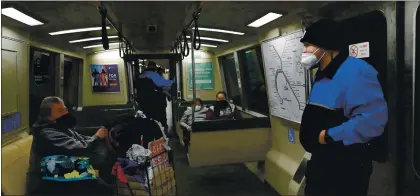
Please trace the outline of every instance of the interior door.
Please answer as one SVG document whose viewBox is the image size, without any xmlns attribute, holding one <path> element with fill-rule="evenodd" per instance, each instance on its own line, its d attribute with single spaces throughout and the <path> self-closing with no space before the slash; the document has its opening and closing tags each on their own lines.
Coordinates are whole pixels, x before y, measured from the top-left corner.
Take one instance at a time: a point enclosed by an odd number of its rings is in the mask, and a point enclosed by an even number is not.
<svg viewBox="0 0 420 196">
<path fill-rule="evenodd" d="M 369 57 L 365 58 L 361 58 L 371 64 L 379 73 L 379 80 L 383 87 L 383 90 L 386 91 L 385 84 L 386 80 L 387 48 L 387 32 L 386 19 L 383 14 L 379 11 L 374 11 L 353 18 L 347 19 L 342 21 L 342 28 L 345 33 L 343 37 L 344 37 L 346 41 L 346 45 L 349 46 L 348 50 L 344 51 L 351 55 L 349 51 L 355 49 L 360 54 L 362 49 L 360 47 L 358 48 L 351 47 L 359 43 L 369 42 Z"/>
<path fill-rule="evenodd" d="M 30 74 L 29 78 L 30 88 L 30 108 L 29 106 L 30 114 L 30 125 L 32 125 L 38 117 L 40 104 L 43 99 L 48 96 L 55 96 L 55 84 L 56 82 L 55 77 L 54 56 L 52 53 L 45 52 L 34 48 L 31 48 L 30 64 L 29 69 Z"/>
<path fill-rule="evenodd" d="M 2 107 L 1 110 L 2 116 L 11 114 L 18 111 L 18 92 L 16 87 L 18 82 L 17 71 L 17 52 L 15 51 L 6 50 L 2 49 L 1 53 L 2 57 L 1 72 L 1 82 L 2 93 L 3 91 L 1 103 Z"/>
<path fill-rule="evenodd" d="M 349 55 L 362 57 L 366 56 L 366 58 L 361 58 L 373 66 L 378 72 L 378 77 L 385 95 L 385 99 L 388 99 L 387 94 L 386 81 L 387 83 L 387 52 L 388 48 L 387 41 L 387 22 L 385 17 L 381 11 L 373 11 L 351 18 L 342 21 L 342 29 L 344 33 L 343 36 L 346 40 L 347 49 L 343 50 L 349 54 Z M 371 178 L 370 189 L 370 193 L 373 192 L 384 192 L 383 183 L 388 183 L 389 179 L 396 179 L 390 161 L 386 165 L 376 166 Z M 387 149 L 382 152 L 387 153 L 389 148 L 388 143 L 388 129 L 386 126 L 384 134 L 375 140 L 375 144 Z M 390 118 L 399 118 L 394 114 L 390 114 Z M 364 47 L 367 46 L 366 42 L 368 42 L 368 53 Z M 404 134 L 402 130 L 400 134 Z"/>
<path fill-rule="evenodd" d="M 21 114 L 17 111 L 19 111 L 19 106 L 18 102 L 19 98 L 18 85 L 18 57 L 17 51 L 14 51 L 2 49 L 1 54 L 1 88 L 2 93 L 1 98 L 1 104 L 2 106 L 1 111 L 2 117 L 1 126 L 2 124 L 1 132 L 2 134 L 18 129 L 21 125 Z"/>
<path fill-rule="evenodd" d="M 414 121 L 413 132 L 413 147 L 412 145 L 413 151 L 412 157 L 413 163 L 413 169 L 416 177 L 420 180 L 420 123 L 418 119 L 420 119 L 420 103 L 416 101 L 420 100 L 420 46 L 419 42 L 420 30 L 420 7 L 418 7 L 416 14 L 415 40 L 415 54 L 414 59 L 415 57 L 414 71 L 415 69 L 414 78 L 414 96 L 413 98 L 414 108 L 413 123 Z"/>
<path fill-rule="evenodd" d="M 176 70 L 176 62 L 174 59 L 170 58 L 171 59 L 167 59 L 168 64 L 169 71 L 167 79 L 175 81 L 172 85 L 171 89 L 170 90 L 171 99 L 168 103 L 167 105 L 166 112 L 168 127 L 168 133 L 172 135 L 175 131 L 174 126 L 176 118 L 175 117 L 177 109 L 174 103 L 175 102 L 177 101 L 177 97 Z M 166 69 L 167 67 L 162 66 L 167 70 Z"/>
<path fill-rule="evenodd" d="M 63 98 L 68 108 L 78 107 L 79 86 L 79 60 L 74 59 L 66 59 L 68 60 L 64 60 L 64 68 L 63 89 Z"/>
<path fill-rule="evenodd" d="M 378 78 L 384 92 L 386 100 L 387 90 L 386 86 L 387 72 L 387 26 L 386 19 L 382 12 L 378 11 L 373 11 L 356 17 L 347 19 L 342 21 L 342 28 L 344 33 L 344 37 L 346 41 L 347 50 L 343 50 L 351 56 L 356 56 L 366 61 L 374 67 L 378 72 Z M 380 142 L 382 146 L 388 147 L 388 131 L 386 127 L 384 134 L 380 136 L 378 141 Z"/>
</svg>

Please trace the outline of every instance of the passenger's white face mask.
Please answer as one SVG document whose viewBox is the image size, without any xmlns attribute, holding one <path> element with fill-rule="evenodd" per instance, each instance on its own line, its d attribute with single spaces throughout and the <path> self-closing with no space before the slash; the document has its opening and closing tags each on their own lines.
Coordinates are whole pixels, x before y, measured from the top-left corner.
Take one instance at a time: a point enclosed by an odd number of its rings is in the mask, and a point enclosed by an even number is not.
<svg viewBox="0 0 420 196">
<path fill-rule="evenodd" d="M 302 53 L 301 64 L 304 68 L 309 70 L 309 69 L 313 68 L 316 64 L 318 64 L 320 60 L 324 57 L 325 53 L 325 51 L 319 60 L 317 58 L 315 55 L 315 53 L 320 49 L 318 48 L 315 52 L 311 53 Z"/>
</svg>

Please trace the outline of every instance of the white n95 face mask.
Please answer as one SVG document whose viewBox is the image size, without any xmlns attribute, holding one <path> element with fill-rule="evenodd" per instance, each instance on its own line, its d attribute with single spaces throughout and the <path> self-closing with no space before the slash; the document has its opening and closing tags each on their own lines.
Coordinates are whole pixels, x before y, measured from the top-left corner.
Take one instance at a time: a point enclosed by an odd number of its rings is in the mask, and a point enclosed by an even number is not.
<svg viewBox="0 0 420 196">
<path fill-rule="evenodd" d="M 324 57 L 325 53 L 325 51 L 319 60 L 317 58 L 315 55 L 315 53 L 320 49 L 318 48 L 315 52 L 311 53 L 302 53 L 301 64 L 304 68 L 309 70 L 309 69 L 313 68 L 316 64 L 318 64 L 320 60 Z"/>
</svg>

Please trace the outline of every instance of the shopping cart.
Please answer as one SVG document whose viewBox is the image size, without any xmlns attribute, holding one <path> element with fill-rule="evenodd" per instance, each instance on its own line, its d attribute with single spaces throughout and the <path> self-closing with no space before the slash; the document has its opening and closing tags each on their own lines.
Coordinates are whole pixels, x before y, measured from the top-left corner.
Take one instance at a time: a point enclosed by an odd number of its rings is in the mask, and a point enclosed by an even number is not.
<svg viewBox="0 0 420 196">
<path fill-rule="evenodd" d="M 173 155 L 171 150 L 165 147 L 165 141 L 162 139 L 150 143 L 149 148 L 152 152 L 151 156 L 142 164 L 139 164 L 131 170 L 136 170 L 125 175 L 127 182 L 122 182 L 117 179 L 116 188 L 116 195 L 119 196 L 176 196 L 177 191 L 176 186 L 175 176 L 173 160 Z"/>
</svg>

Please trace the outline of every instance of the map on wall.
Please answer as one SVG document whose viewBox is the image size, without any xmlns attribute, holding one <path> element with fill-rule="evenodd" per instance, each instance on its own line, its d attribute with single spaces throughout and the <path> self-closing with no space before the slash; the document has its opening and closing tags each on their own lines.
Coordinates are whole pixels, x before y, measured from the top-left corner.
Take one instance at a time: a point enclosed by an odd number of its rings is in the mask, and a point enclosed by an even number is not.
<svg viewBox="0 0 420 196">
<path fill-rule="evenodd" d="M 270 114 L 293 122 L 300 123 L 303 112 L 306 105 L 306 71 L 300 64 L 303 45 L 300 40 L 303 36 L 303 31 L 298 31 L 293 33 L 266 41 L 261 45 L 262 49 L 264 65 L 267 81 L 267 86 L 269 98 Z"/>
</svg>

